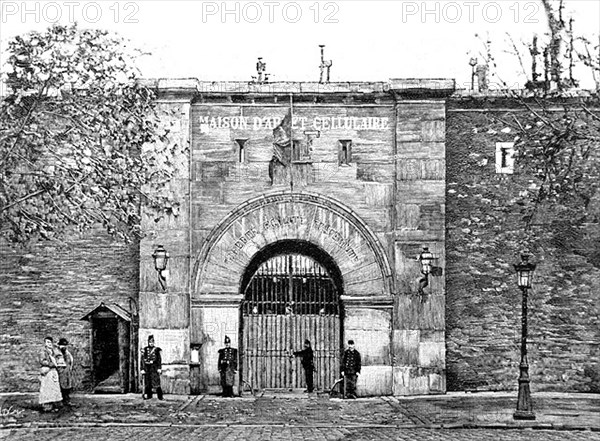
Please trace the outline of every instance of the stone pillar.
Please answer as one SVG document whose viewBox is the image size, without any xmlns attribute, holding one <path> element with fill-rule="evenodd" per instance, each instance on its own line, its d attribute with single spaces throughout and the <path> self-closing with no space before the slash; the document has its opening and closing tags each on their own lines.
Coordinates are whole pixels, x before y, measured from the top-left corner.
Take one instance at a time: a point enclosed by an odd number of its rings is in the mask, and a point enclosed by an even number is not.
<svg viewBox="0 0 600 441">
<path fill-rule="evenodd" d="M 391 395 L 393 391 L 393 374 L 390 351 L 391 347 L 392 313 L 392 308 L 382 305 L 382 307 L 353 304 L 348 304 L 345 309 L 344 326 L 344 349 L 347 345 L 347 341 L 351 339 L 355 341 L 355 348 L 361 353 L 362 369 L 357 381 L 357 396 L 372 396 Z"/>
<path fill-rule="evenodd" d="M 190 389 L 189 378 L 190 343 L 189 333 L 190 317 L 189 283 L 190 277 L 189 204 L 189 157 L 184 153 L 178 156 L 172 156 L 170 148 L 174 143 L 184 147 L 183 152 L 187 151 L 189 139 L 190 98 L 180 98 L 158 103 L 162 126 L 169 129 L 169 146 L 159 142 L 154 148 L 164 149 L 166 155 L 171 155 L 169 159 L 175 162 L 175 174 L 168 189 L 173 194 L 180 204 L 178 216 L 164 216 L 157 219 L 153 213 L 148 212 L 142 213 L 142 225 L 145 236 L 140 243 L 140 282 L 139 305 L 140 324 L 139 337 L 139 348 L 146 346 L 148 335 L 154 335 L 156 345 L 162 348 L 163 367 L 161 381 L 164 393 L 189 394 Z M 163 245 L 170 255 L 167 268 L 168 272 L 165 291 L 160 285 L 152 254 L 158 245 Z"/>
<path fill-rule="evenodd" d="M 222 293 L 211 298 L 206 297 L 200 302 L 194 303 L 192 307 L 192 343 L 200 345 L 200 357 L 198 369 L 198 384 L 194 385 L 200 391 L 211 393 L 221 392 L 220 381 L 220 375 L 217 368 L 218 350 L 224 347 L 224 339 L 226 335 L 231 339 L 231 347 L 239 349 L 239 323 L 240 311 L 239 306 L 242 299 L 241 295 Z M 238 376 L 236 376 L 236 383 L 234 387 L 234 392 L 238 392 Z"/>
<path fill-rule="evenodd" d="M 396 181 L 394 247 L 397 297 L 395 303 L 392 338 L 393 366 L 393 394 L 398 395 L 445 393 L 445 195 L 445 96 L 453 90 L 453 82 L 441 80 L 414 84 L 392 84 L 397 99 L 396 110 Z M 424 295 L 419 292 L 419 279 L 423 277 L 418 257 L 424 246 L 434 254 L 433 270 L 429 277 L 429 286 L 424 288 Z"/>
</svg>

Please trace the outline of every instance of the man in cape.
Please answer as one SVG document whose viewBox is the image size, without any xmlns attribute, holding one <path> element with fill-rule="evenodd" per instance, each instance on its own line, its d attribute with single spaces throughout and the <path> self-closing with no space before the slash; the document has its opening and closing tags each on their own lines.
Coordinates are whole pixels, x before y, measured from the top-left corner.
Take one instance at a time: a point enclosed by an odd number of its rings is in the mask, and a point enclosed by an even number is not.
<svg viewBox="0 0 600 441">
<path fill-rule="evenodd" d="M 305 377 L 307 388 L 306 392 L 311 393 L 314 391 L 313 373 L 315 371 L 314 360 L 314 354 L 310 342 L 307 338 L 304 342 L 304 349 L 300 351 L 295 351 L 292 353 L 294 357 L 301 357 L 301 363 L 303 367 L 305 373 Z"/>
<path fill-rule="evenodd" d="M 238 354 L 237 349 L 231 347 L 231 341 L 229 337 L 225 335 L 225 348 L 219 349 L 218 366 L 218 370 L 220 374 L 221 384 L 223 390 L 222 395 L 224 397 L 234 397 L 233 388 L 235 381 L 235 373 L 237 372 Z"/>
<path fill-rule="evenodd" d="M 150 335 L 148 338 L 148 346 L 142 349 L 141 366 L 141 374 L 143 375 L 144 383 L 144 390 L 143 399 L 151 399 L 153 394 L 153 389 L 156 389 L 157 396 L 159 400 L 163 400 L 163 393 L 160 382 L 160 375 L 162 371 L 162 364 L 161 349 L 155 346 L 154 336 Z"/>
</svg>

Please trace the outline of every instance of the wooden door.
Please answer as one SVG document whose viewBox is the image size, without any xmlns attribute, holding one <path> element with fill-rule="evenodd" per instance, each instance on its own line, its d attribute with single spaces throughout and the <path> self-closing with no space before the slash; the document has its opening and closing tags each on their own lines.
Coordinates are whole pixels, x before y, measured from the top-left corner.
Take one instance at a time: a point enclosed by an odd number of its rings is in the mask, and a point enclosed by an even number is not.
<svg viewBox="0 0 600 441">
<path fill-rule="evenodd" d="M 305 339 L 310 340 L 314 353 L 315 365 L 314 382 L 316 390 L 329 389 L 339 375 L 341 339 L 341 326 L 339 293 L 332 278 L 325 268 L 312 258 L 301 254 L 283 254 L 272 257 L 260 265 L 247 285 L 242 306 L 241 346 L 242 378 L 255 389 L 290 389 L 306 387 L 303 370 L 299 358 L 290 358 L 291 351 L 301 351 Z"/>
</svg>

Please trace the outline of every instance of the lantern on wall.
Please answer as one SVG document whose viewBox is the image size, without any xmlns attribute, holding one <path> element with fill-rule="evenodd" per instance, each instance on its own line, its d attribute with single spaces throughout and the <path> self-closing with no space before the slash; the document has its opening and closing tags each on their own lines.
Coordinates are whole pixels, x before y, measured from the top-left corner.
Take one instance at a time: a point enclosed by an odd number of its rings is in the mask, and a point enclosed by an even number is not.
<svg viewBox="0 0 600 441">
<path fill-rule="evenodd" d="M 170 256 L 169 254 L 162 245 L 158 245 L 158 246 L 152 255 L 157 273 L 159 282 L 163 290 L 166 290 L 167 272 L 166 270 L 168 261 Z"/>
<path fill-rule="evenodd" d="M 423 250 L 419 256 L 418 259 L 421 265 L 421 272 L 425 275 L 431 274 L 433 259 L 434 261 L 434 255 L 429 251 L 428 247 L 423 247 Z"/>
<path fill-rule="evenodd" d="M 421 272 L 423 276 L 419 281 L 418 292 L 421 297 L 421 301 L 424 302 L 426 301 L 426 296 L 424 290 L 429 284 L 428 279 L 429 275 L 432 271 L 432 266 L 435 256 L 430 252 L 428 247 L 424 247 L 417 259 L 420 263 L 421 267 Z"/>
</svg>

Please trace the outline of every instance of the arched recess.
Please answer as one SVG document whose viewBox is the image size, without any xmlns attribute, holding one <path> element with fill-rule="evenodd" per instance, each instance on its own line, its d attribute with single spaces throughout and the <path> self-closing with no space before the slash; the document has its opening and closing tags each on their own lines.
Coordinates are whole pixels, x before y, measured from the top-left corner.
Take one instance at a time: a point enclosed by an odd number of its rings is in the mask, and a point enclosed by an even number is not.
<svg viewBox="0 0 600 441">
<path fill-rule="evenodd" d="M 340 355 L 342 351 L 344 307 L 341 298 L 343 284 L 341 274 L 334 261 L 325 252 L 309 242 L 285 240 L 270 244 L 255 255 L 242 280 L 241 291 L 244 297 L 240 305 L 240 320 L 238 344 L 240 357 L 240 383 L 245 382 L 258 389 L 275 389 L 312 388 L 306 383 L 303 369 L 299 359 L 289 357 L 292 351 L 299 350 L 305 340 L 309 341 L 313 351 L 315 371 L 313 386 L 318 390 L 328 390 L 339 376 Z"/>
<path fill-rule="evenodd" d="M 343 279 L 340 271 L 336 263 L 328 254 L 318 247 L 311 243 L 295 240 L 285 240 L 272 243 L 268 245 L 255 254 L 243 274 L 240 285 L 240 293 L 244 293 L 252 277 L 264 262 L 273 257 L 286 254 L 295 254 L 310 257 L 323 267 L 334 282 L 336 289 L 341 296 L 343 293 Z"/>
<path fill-rule="evenodd" d="M 391 268 L 384 250 L 376 236 L 359 216 L 337 200 L 321 195 L 304 192 L 296 193 L 278 192 L 261 196 L 247 201 L 235 209 L 216 226 L 206 239 L 194 265 L 194 283 L 192 293 L 192 303 L 202 303 L 204 299 L 235 296 L 239 296 L 243 275 L 256 254 L 269 245 L 278 241 L 291 240 L 310 242 L 325 252 L 335 261 L 343 279 L 345 297 L 364 300 L 366 302 L 391 301 L 395 292 Z"/>
</svg>

